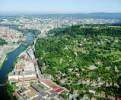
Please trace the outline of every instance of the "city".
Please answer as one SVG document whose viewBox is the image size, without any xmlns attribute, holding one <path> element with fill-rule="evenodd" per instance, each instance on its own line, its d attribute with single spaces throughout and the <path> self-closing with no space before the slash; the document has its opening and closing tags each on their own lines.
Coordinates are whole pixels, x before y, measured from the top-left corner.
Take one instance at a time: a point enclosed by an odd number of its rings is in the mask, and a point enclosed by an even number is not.
<svg viewBox="0 0 121 100">
<path fill-rule="evenodd" d="M 120 6 L 121 2 L 119 1 L 97 1 L 90 2 L 89 0 L 84 1 L 83 0 L 75 1 L 63 1 L 54 1 L 51 4 L 49 0 L 41 1 L 34 1 L 30 0 L 22 1 L 18 1 L 13 0 L 9 1 L 5 0 L 6 1 L 1 1 L 0 18 L 0 99 L 3 100 L 121 100 L 121 34 L 121 13 Z M 96 2 L 93 7 L 92 3 Z M 27 6 L 26 3 L 31 3 Z M 105 2 L 105 5 L 101 3 Z M 88 1 L 89 4 L 85 3 Z M 13 4 L 15 1 L 15 5 Z"/>
</svg>

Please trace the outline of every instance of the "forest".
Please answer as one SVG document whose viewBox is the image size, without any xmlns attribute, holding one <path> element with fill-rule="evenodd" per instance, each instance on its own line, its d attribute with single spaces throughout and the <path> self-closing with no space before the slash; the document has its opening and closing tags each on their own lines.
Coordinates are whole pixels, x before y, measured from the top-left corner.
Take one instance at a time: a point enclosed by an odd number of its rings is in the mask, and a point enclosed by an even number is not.
<svg viewBox="0 0 121 100">
<path fill-rule="evenodd" d="M 78 93 L 78 98 L 85 94 L 93 95 L 97 97 L 97 98 L 102 96 L 99 96 L 104 93 L 105 95 L 101 97 L 104 98 L 108 96 L 108 95 L 115 96 L 113 97 L 121 96 L 121 43 L 121 26 L 105 25 L 76 25 L 71 27 L 63 28 L 58 28 L 51 30 L 48 32 L 48 36 L 45 38 L 38 39 L 35 45 L 35 55 L 38 59 L 39 68 L 43 74 L 51 76 L 52 80 L 69 90 L 71 94 L 75 94 L 75 90 L 77 95 Z M 95 91 L 95 94 L 90 93 L 90 89 L 91 90 Z"/>
</svg>

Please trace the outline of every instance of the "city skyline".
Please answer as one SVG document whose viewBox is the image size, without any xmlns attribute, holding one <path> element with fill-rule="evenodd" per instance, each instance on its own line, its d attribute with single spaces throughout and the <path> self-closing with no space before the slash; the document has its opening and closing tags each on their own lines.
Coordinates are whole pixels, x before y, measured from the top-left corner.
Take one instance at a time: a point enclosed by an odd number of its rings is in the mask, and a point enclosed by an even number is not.
<svg viewBox="0 0 121 100">
<path fill-rule="evenodd" d="M 39 0 L 23 0 L 19 1 L 15 0 L 1 0 L 0 3 L 0 8 L 1 6 L 0 13 L 88 13 L 103 12 L 113 13 L 111 12 L 120 13 L 121 13 L 121 1 L 119 0 L 104 0 L 98 1 L 100 0 L 75 0 L 77 1 L 73 0 L 59 0 L 61 1 L 53 0 L 43 0 L 45 1 Z"/>
</svg>

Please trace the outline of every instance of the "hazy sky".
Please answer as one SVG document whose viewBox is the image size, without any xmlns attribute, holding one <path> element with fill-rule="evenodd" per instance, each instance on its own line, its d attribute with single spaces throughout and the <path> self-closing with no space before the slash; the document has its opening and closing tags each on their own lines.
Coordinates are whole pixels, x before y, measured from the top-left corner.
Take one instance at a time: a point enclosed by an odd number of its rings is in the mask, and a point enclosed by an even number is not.
<svg viewBox="0 0 121 100">
<path fill-rule="evenodd" d="M 0 12 L 3 13 L 12 12 L 12 13 L 16 12 L 20 13 L 18 12 L 38 13 L 80 13 L 97 12 L 121 12 L 121 0 L 0 0 Z"/>
</svg>

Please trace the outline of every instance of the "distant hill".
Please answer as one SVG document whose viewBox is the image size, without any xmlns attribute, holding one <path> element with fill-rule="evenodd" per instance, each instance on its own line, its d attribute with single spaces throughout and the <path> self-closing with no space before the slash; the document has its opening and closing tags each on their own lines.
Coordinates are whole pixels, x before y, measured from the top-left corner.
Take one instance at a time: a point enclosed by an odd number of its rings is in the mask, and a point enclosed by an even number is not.
<svg viewBox="0 0 121 100">
<path fill-rule="evenodd" d="M 106 13 L 100 12 L 102 13 L 96 12 L 98 13 L 82 13 L 68 14 L 58 14 L 60 13 L 56 14 L 43 14 L 39 13 L 41 14 L 37 13 L 32 14 L 28 13 L 30 14 L 24 13 L 6 13 L 8 14 L 4 13 L 1 13 L 0 16 L 3 16 L 1 17 L 6 16 L 21 16 L 25 15 L 26 16 L 34 16 L 49 17 L 56 17 L 62 16 L 65 17 L 63 16 L 68 17 L 72 16 L 70 17 L 84 18 L 94 18 L 109 19 L 121 19 L 121 13 Z"/>
</svg>

